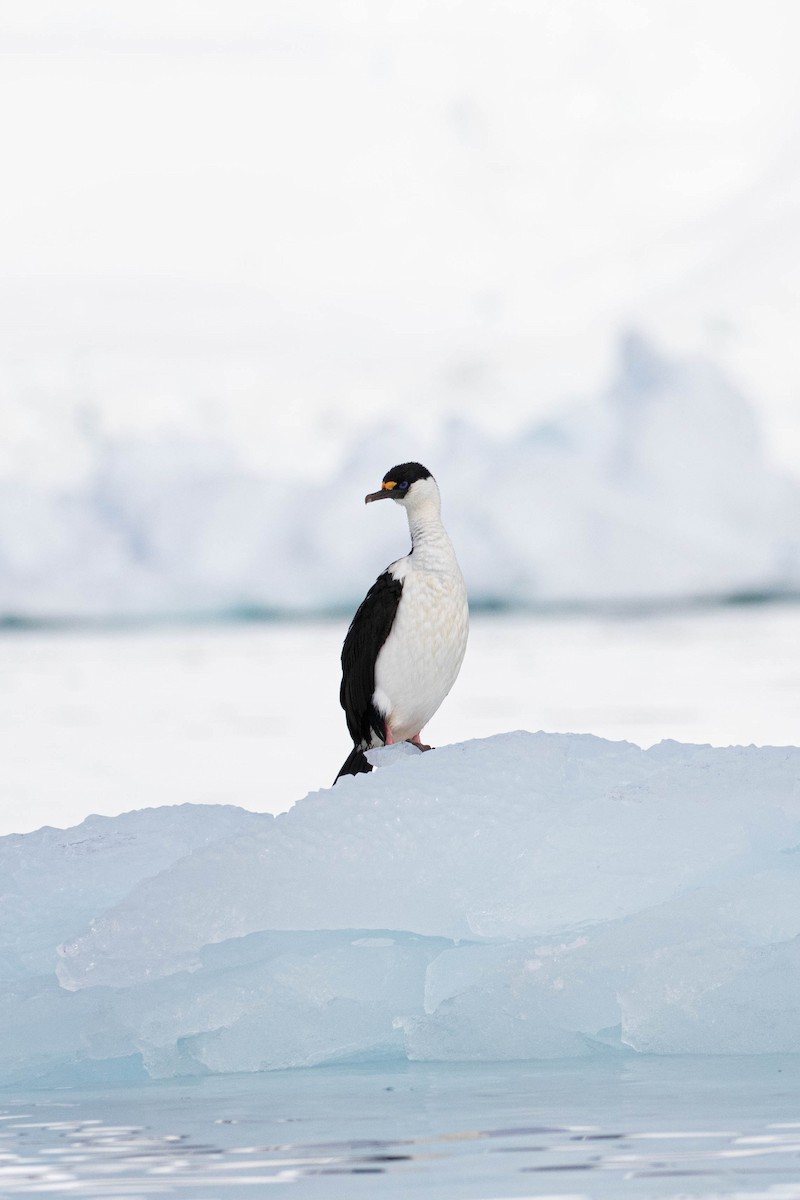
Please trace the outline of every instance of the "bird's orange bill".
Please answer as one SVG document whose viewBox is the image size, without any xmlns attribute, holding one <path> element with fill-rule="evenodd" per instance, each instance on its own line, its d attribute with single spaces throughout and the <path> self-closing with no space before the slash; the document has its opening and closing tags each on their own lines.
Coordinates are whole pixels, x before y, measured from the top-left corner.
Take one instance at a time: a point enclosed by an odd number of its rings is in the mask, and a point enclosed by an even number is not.
<svg viewBox="0 0 800 1200">
<path fill-rule="evenodd" d="M 365 498 L 365 503 L 369 503 L 384 498 L 391 498 L 392 494 L 392 490 L 396 487 L 396 483 L 393 481 L 389 481 L 382 484 L 382 490 L 369 494 Z"/>
</svg>

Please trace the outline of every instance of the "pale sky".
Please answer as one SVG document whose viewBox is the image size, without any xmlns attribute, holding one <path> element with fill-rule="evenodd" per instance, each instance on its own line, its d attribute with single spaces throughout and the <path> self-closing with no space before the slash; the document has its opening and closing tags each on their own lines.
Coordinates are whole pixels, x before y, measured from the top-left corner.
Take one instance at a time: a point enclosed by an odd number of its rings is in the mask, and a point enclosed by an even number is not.
<svg viewBox="0 0 800 1200">
<path fill-rule="evenodd" d="M 231 441 L 249 464 L 274 471 L 325 471 L 342 444 L 364 423 L 396 416 L 419 423 L 453 412 L 502 431 L 535 418 L 572 396 L 596 393 L 607 381 L 619 331 L 638 326 L 672 354 L 707 353 L 726 369 L 758 406 L 773 454 L 793 470 L 800 461 L 800 77 L 796 67 L 800 10 L 794 0 L 608 0 L 530 0 L 462 3 L 403 0 L 208 0 L 204 3 L 7 0 L 0 14 L 0 378 L 3 428 L 0 474 L 46 480 L 72 477 L 84 467 L 86 423 L 111 435 L 189 430 Z"/>
</svg>

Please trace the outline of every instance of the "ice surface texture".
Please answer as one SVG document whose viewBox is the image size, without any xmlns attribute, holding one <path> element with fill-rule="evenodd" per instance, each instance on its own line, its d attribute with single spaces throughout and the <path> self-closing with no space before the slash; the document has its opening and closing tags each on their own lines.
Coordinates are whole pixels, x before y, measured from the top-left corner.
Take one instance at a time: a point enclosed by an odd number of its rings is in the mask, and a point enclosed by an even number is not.
<svg viewBox="0 0 800 1200">
<path fill-rule="evenodd" d="M 473 602 L 526 604 L 730 596 L 741 593 L 773 593 L 800 588 L 800 487 L 773 469 L 762 448 L 750 404 L 711 365 L 697 361 L 669 361 L 633 335 L 624 340 L 616 379 L 603 395 L 552 420 L 494 439 L 465 424 L 415 426 L 410 455 L 431 464 L 442 485 L 446 524 L 456 546 Z M 397 513 L 365 514 L 361 500 L 408 443 L 407 428 L 364 429 L 332 479 L 276 480 L 248 473 L 231 450 L 199 441 L 108 442 L 93 444 L 89 476 L 68 495 L 29 485 L 0 484 L 0 618 L 212 613 L 352 609 L 377 573 L 407 550 L 407 532 Z"/>
<path fill-rule="evenodd" d="M 514 733 L 411 756 L 385 751 L 378 771 L 310 795 L 277 819 L 215 808 L 163 809 L 107 820 L 93 854 L 84 856 L 80 890 L 70 883 L 74 853 L 97 824 L 0 840 L 0 861 L 12 845 L 17 874 L 4 879 L 3 934 L 10 968 L 0 991 L 0 1021 L 9 1034 L 0 1047 L 0 1079 L 85 1077 L 87 1070 L 162 1076 L 210 1071 L 256 1070 L 380 1056 L 484 1060 L 618 1053 L 800 1052 L 796 1007 L 800 981 L 800 750 L 793 748 L 713 748 L 665 742 L 648 751 L 587 736 Z M 46 964 L 63 937 L 57 982 Z M 14 920 L 23 904 L 28 905 L 25 931 Z M 135 842 L 120 846 L 125 831 L 135 830 Z"/>
<path fill-rule="evenodd" d="M 55 969 L 57 944 L 83 926 L 99 912 L 123 899 L 144 876 L 154 875 L 195 850 L 248 828 L 263 829 L 273 820 L 270 815 L 249 813 L 232 806 L 208 806 L 186 805 L 138 810 L 115 817 L 91 816 L 75 829 L 65 830 L 45 827 L 32 834 L 0 837 L 0 983 Z"/>
</svg>

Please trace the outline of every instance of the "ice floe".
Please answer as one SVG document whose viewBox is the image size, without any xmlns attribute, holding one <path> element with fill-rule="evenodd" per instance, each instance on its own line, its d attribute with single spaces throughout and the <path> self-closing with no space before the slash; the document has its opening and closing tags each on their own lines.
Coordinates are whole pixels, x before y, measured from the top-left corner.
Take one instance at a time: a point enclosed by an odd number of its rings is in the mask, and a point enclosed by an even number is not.
<svg viewBox="0 0 800 1200">
<path fill-rule="evenodd" d="M 592 737 L 519 732 L 407 756 L 400 749 L 379 755 L 380 770 L 310 795 L 278 818 L 210 806 L 148 810 L 56 831 L 0 839 L 3 880 L 0 1080 L 59 1079 L 260 1070 L 381 1057 L 486 1060 L 642 1052 L 663 1054 L 800 1051 L 796 1006 L 800 974 L 800 749 L 743 747 L 719 749 L 666 742 L 647 750 Z"/>
</svg>

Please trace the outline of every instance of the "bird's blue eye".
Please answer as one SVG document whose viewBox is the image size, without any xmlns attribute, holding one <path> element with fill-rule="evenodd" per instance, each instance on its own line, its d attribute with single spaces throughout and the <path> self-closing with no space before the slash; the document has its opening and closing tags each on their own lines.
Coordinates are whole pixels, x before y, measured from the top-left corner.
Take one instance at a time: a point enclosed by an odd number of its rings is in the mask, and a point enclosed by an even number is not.
<svg viewBox="0 0 800 1200">
<path fill-rule="evenodd" d="M 399 484 L 399 488 L 402 490 L 407 490 L 409 486 L 409 485 L 408 481 L 401 481 Z"/>
</svg>

